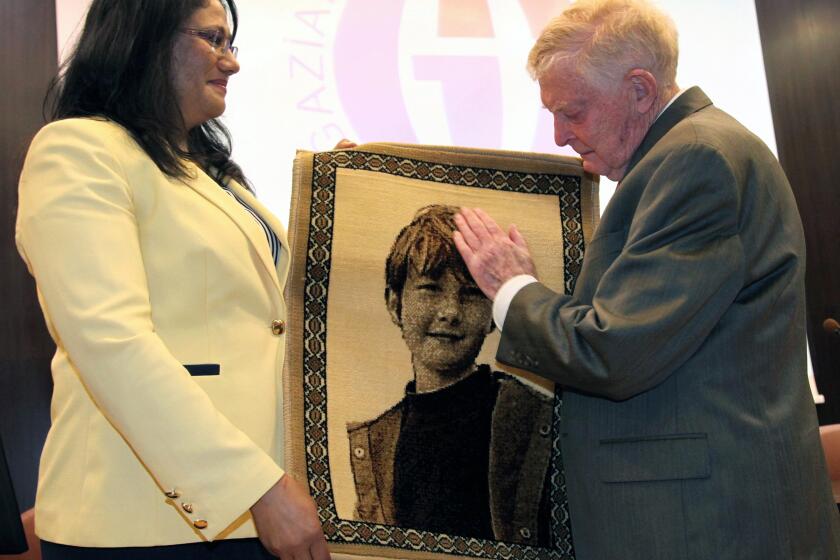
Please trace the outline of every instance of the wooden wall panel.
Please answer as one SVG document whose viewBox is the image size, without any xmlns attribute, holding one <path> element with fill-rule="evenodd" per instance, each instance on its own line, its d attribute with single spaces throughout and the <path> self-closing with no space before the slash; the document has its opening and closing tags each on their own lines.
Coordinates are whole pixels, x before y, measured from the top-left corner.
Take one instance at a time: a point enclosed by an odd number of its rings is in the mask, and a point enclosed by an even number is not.
<svg viewBox="0 0 840 560">
<path fill-rule="evenodd" d="M 808 330 L 818 387 L 826 398 L 826 404 L 817 406 L 821 424 L 840 423 L 840 336 L 829 334 L 821 326 L 825 318 L 833 317 L 840 321 L 840 152 L 840 20 L 840 3 L 836 0 L 755 0 L 779 156 L 782 165 L 791 181 L 803 221 L 808 251 L 807 263 Z"/>
<path fill-rule="evenodd" d="M 56 72 L 55 0 L 1 0 L 0 8 L 0 74 L 3 78 L 3 91 L 0 97 L 0 227 L 0 291 L 3 301 L 0 317 L 0 429 L 19 506 L 23 511 L 33 506 L 39 456 L 49 423 L 49 402 L 51 391 L 49 364 L 54 347 L 47 333 L 36 299 L 33 282 L 16 251 L 14 243 L 14 224 L 17 202 L 17 181 L 22 161 L 31 138 L 42 125 L 42 101 L 48 82 Z"/>
</svg>

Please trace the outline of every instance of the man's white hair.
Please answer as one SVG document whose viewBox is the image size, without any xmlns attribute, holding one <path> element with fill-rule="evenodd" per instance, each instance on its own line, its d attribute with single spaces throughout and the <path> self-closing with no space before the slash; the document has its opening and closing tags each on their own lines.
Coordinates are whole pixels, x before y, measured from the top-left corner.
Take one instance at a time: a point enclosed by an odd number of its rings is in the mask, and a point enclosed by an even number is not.
<svg viewBox="0 0 840 560">
<path fill-rule="evenodd" d="M 678 57 L 678 37 L 676 27 L 670 17 L 645 0 L 578 0 L 550 22 L 542 32 L 529 54 L 528 69 L 533 78 L 539 80 L 547 74 L 555 63 L 566 62 L 583 78 L 593 85 L 604 87 L 619 80 L 631 69 L 640 68 L 649 71 L 656 79 L 660 88 L 669 89 L 675 86 Z"/>
</svg>

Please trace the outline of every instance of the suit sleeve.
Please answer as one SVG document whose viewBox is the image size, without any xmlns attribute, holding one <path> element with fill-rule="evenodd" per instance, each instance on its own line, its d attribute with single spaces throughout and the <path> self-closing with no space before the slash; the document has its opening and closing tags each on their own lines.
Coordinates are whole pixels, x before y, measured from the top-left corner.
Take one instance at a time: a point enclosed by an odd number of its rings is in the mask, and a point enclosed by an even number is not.
<svg viewBox="0 0 840 560">
<path fill-rule="evenodd" d="M 21 178 L 16 243 L 37 283 L 39 295 L 53 338 L 64 349 L 96 406 L 127 442 L 163 490 L 178 487 L 182 501 L 192 502 L 208 523 L 207 536 L 211 540 L 245 512 L 284 473 L 271 458 L 219 412 L 205 392 L 201 390 L 155 332 L 130 184 L 122 167 L 129 140 L 107 123 L 62 121 L 47 127 L 33 140 Z"/>
<path fill-rule="evenodd" d="M 743 251 L 738 231 L 738 215 L 741 204 L 737 180 L 725 157 L 709 145 L 691 145 L 672 151 L 651 175 L 631 222 L 623 249 L 600 278 L 591 301 L 585 302 L 554 292 L 541 284 L 526 285 L 513 299 L 507 316 L 497 358 L 504 363 L 523 367 L 566 386 L 618 400 L 630 398 L 661 383 L 701 346 L 734 300 L 742 284 L 745 269 Z"/>
</svg>

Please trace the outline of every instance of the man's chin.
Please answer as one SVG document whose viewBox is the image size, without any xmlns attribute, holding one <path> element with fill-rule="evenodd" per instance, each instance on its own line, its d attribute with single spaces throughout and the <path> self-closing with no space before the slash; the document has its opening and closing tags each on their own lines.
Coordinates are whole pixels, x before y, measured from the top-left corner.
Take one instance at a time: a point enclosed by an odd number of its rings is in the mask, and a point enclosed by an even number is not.
<svg viewBox="0 0 840 560">
<path fill-rule="evenodd" d="M 610 168 L 601 162 L 596 162 L 583 160 L 583 168 L 585 172 L 595 175 L 603 176 L 612 181 L 618 181 L 622 179 L 624 174 L 624 169 L 618 170 Z"/>
<path fill-rule="evenodd" d="M 582 165 L 585 172 L 595 175 L 605 175 L 606 171 L 602 166 L 594 162 L 584 159 L 583 160 Z"/>
</svg>

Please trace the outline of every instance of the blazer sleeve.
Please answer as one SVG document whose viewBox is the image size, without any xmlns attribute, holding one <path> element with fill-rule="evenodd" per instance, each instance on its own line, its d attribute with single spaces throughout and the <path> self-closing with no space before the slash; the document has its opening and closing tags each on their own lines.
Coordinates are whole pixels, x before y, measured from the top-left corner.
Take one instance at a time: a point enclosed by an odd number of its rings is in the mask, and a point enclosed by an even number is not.
<svg viewBox="0 0 840 560">
<path fill-rule="evenodd" d="M 652 173 L 629 224 L 626 243 L 597 282 L 591 301 L 578 301 L 573 297 L 555 293 L 540 283 L 526 286 L 514 297 L 507 315 L 497 358 L 502 362 L 527 369 L 566 386 L 621 401 L 643 392 L 662 382 L 698 349 L 733 302 L 742 285 L 745 269 L 744 254 L 738 230 L 738 215 L 741 204 L 738 180 L 726 158 L 712 146 L 693 144 L 673 150 Z"/>
<path fill-rule="evenodd" d="M 64 348 L 96 406 L 127 442 L 163 490 L 176 487 L 182 492 L 181 500 L 200 504 L 203 519 L 208 521 L 207 538 L 214 538 L 246 511 L 284 473 L 271 458 L 219 412 L 205 392 L 201 390 L 155 332 L 130 182 L 122 165 L 127 157 L 141 157 L 126 134 L 107 123 L 60 121 L 44 128 L 33 141 L 21 176 L 16 239 L 20 252 L 35 278 L 42 306 L 56 344 Z"/>
</svg>

